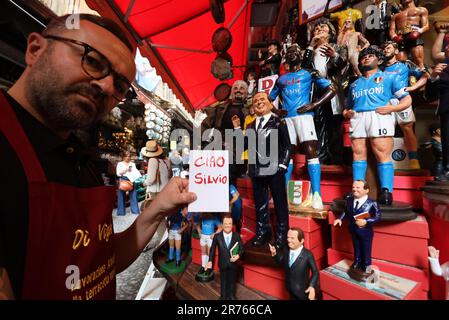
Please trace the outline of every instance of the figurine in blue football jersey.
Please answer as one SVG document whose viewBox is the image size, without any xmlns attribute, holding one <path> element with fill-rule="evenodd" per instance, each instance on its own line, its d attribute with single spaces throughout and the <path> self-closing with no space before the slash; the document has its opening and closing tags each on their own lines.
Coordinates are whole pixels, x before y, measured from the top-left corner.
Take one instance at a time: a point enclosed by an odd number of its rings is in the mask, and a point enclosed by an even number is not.
<svg viewBox="0 0 449 320">
<path fill-rule="evenodd" d="M 395 126 L 394 113 L 408 108 L 411 104 L 412 100 L 403 83 L 397 80 L 396 75 L 386 73 L 378 68 L 386 60 L 381 49 L 376 46 L 371 46 L 361 52 L 359 58 L 359 68 L 363 76 L 358 79 L 350 85 L 347 107 L 343 112 L 343 116 L 350 120 L 351 141 L 353 152 L 353 180 L 365 180 L 367 165 L 367 139 L 368 139 L 377 161 L 377 168 L 381 191 L 378 200 L 379 204 L 391 205 L 393 200 L 392 196 L 394 175 L 394 169 L 391 155 L 393 148 L 393 139 Z M 394 98 L 400 99 L 397 105 L 393 105 L 389 102 Z"/>
<path fill-rule="evenodd" d="M 320 190 L 320 184 L 321 172 L 319 159 L 317 155 L 317 137 L 315 129 L 313 114 L 313 109 L 329 101 L 335 94 L 335 90 L 328 79 L 320 77 L 316 71 L 308 71 L 301 68 L 301 53 L 298 44 L 293 44 L 287 49 L 286 56 L 286 61 L 289 66 L 290 71 L 279 78 L 270 94 L 270 98 L 274 101 L 279 94 L 281 96 L 282 104 L 282 108 L 287 111 L 287 115 L 285 119 L 288 129 L 291 143 L 296 145 L 297 139 L 302 144 L 306 153 L 307 160 L 312 192 L 310 196 L 303 202 L 302 207 L 311 207 L 315 209 L 322 209 L 323 207 Z M 323 95 L 315 102 L 311 102 L 311 94 L 313 90 L 313 85 L 317 86 L 325 91 Z"/>
<path fill-rule="evenodd" d="M 397 43 L 393 41 L 388 41 L 382 46 L 386 61 L 385 72 L 387 73 L 396 74 L 398 81 L 403 81 L 403 86 L 406 87 L 407 92 L 413 92 L 425 86 L 429 77 L 428 73 L 420 70 L 417 65 L 410 61 L 398 61 L 397 56 L 399 53 L 399 48 Z M 396 121 L 399 124 L 404 135 L 404 140 L 409 156 L 409 169 L 416 170 L 420 169 L 417 152 L 418 146 L 417 140 L 413 126 L 416 120 L 412 107 L 412 106 L 400 112 L 396 112 L 394 113 Z M 410 77 L 414 77 L 417 81 L 413 85 L 409 86 L 411 83 Z"/>
</svg>

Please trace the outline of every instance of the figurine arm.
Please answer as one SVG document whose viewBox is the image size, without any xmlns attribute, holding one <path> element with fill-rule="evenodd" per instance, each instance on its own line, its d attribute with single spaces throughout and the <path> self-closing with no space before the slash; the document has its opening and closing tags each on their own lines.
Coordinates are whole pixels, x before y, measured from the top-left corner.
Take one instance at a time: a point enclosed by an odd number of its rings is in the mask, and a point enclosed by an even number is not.
<svg viewBox="0 0 449 320">
<path fill-rule="evenodd" d="M 430 77 L 429 73 L 425 72 L 424 72 L 417 82 L 412 86 L 408 87 L 407 88 L 407 92 L 412 92 L 417 90 L 425 86 L 427 82 L 429 77 Z"/>
<path fill-rule="evenodd" d="M 358 35 L 359 42 L 362 44 L 361 49 L 362 50 L 368 48 L 370 45 L 369 41 L 367 40 L 361 32 L 359 32 Z"/>
<path fill-rule="evenodd" d="M 372 214 L 370 218 L 366 219 L 368 225 L 371 226 L 375 223 L 379 221 L 381 217 L 381 212 L 379 207 L 377 203 L 373 201 L 372 207 L 370 208 L 371 214 Z"/>
<path fill-rule="evenodd" d="M 435 63 L 444 62 L 445 58 L 445 55 L 443 51 L 442 50 L 445 34 L 445 33 L 440 31 L 437 36 L 432 48 L 432 52 L 431 53 L 432 59 Z"/>
<path fill-rule="evenodd" d="M 310 251 L 308 257 L 308 263 L 311 269 L 312 275 L 309 286 L 315 288 L 316 288 L 318 283 L 319 277 L 319 272 L 313 255 Z"/>
<path fill-rule="evenodd" d="M 442 276 L 442 270 L 438 259 L 436 258 L 428 257 L 430 264 L 431 269 L 434 274 L 438 276 Z"/>
<path fill-rule="evenodd" d="M 428 14 L 428 10 L 424 7 L 421 7 L 421 27 L 418 31 L 422 34 L 430 29 L 429 24 Z"/>
<path fill-rule="evenodd" d="M 182 226 L 178 231 L 179 234 L 181 234 L 185 231 L 183 230 L 186 230 L 190 224 L 190 222 L 189 221 L 185 221 Z"/>
<path fill-rule="evenodd" d="M 236 233 L 237 235 L 237 239 L 239 246 L 239 259 L 242 259 L 245 253 L 244 246 L 242 240 L 240 236 L 240 234 Z"/>
<path fill-rule="evenodd" d="M 292 153 L 292 146 L 289 135 L 287 125 L 285 121 L 286 120 L 281 120 L 281 123 L 279 129 L 279 133 L 280 145 L 284 147 L 284 152 L 279 160 L 279 165 L 282 165 L 288 168 L 290 162 L 290 158 Z"/>
<path fill-rule="evenodd" d="M 272 102 L 273 101 L 278 97 L 280 93 L 279 82 L 279 77 L 276 81 L 274 86 L 269 95 L 269 96 Z"/>
<path fill-rule="evenodd" d="M 390 28 L 389 33 L 390 39 L 397 42 L 398 41 L 394 39 L 398 37 L 398 34 L 396 32 L 396 15 L 393 15 L 390 20 Z"/>
</svg>

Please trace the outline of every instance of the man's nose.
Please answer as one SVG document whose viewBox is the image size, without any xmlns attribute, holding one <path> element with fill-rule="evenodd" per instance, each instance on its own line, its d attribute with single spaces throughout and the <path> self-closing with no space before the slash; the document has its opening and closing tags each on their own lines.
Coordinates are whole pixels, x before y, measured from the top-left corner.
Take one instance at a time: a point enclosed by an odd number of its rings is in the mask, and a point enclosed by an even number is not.
<svg viewBox="0 0 449 320">
<path fill-rule="evenodd" d="M 111 74 L 99 80 L 93 79 L 91 80 L 91 84 L 92 84 L 100 88 L 102 92 L 108 95 L 108 96 L 112 96 L 114 93 L 114 82 L 113 75 Z"/>
</svg>

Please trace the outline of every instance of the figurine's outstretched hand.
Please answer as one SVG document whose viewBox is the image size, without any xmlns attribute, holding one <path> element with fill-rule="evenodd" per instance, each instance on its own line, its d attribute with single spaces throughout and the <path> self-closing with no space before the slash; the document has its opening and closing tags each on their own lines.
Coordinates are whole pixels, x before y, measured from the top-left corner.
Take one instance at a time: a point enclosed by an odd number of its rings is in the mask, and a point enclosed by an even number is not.
<svg viewBox="0 0 449 320">
<path fill-rule="evenodd" d="M 430 246 L 428 247 L 429 255 L 432 259 L 433 258 L 439 259 L 439 249 L 438 251 L 435 247 L 431 246 Z"/>
<path fill-rule="evenodd" d="M 340 219 L 336 219 L 333 224 L 333 226 L 338 226 L 336 225 L 341 226 L 342 225 L 342 221 Z"/>
<path fill-rule="evenodd" d="M 236 128 L 237 128 L 241 126 L 240 118 L 236 115 L 234 115 L 231 119 L 232 123 L 235 129 Z"/>
</svg>

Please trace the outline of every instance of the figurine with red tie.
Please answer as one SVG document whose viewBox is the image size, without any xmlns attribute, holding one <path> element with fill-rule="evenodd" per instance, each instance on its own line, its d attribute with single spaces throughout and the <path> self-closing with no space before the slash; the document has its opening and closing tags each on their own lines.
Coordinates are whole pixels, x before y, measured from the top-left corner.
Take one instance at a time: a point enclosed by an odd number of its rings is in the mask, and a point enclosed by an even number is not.
<svg viewBox="0 0 449 320">
<path fill-rule="evenodd" d="M 377 202 L 368 198 L 369 186 L 367 182 L 363 180 L 357 180 L 353 182 L 352 191 L 352 195 L 346 198 L 346 209 L 340 217 L 334 221 L 334 226 L 341 226 L 343 218 L 349 220 L 349 229 L 352 237 L 354 252 L 354 261 L 348 272 L 349 276 L 360 281 L 365 279 L 373 273 L 371 269 L 371 256 L 373 236 L 373 225 L 381 219 L 381 213 Z"/>
</svg>

